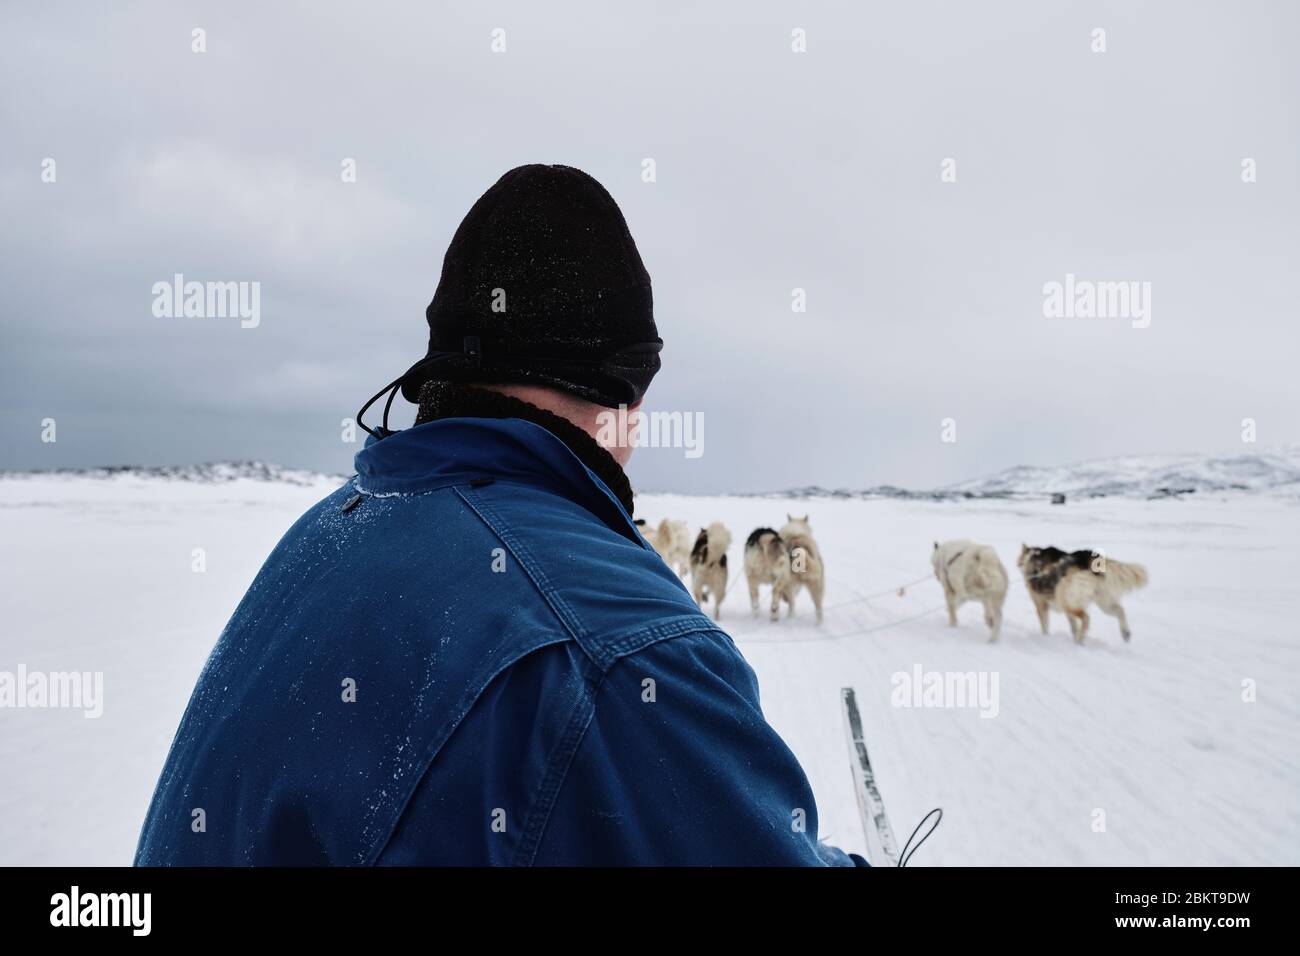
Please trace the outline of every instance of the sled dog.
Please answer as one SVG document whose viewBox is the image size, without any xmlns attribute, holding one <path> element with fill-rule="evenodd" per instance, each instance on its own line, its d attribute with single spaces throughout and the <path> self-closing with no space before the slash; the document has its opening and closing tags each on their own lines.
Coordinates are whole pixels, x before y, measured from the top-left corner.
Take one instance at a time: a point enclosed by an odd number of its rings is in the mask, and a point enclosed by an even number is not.
<svg viewBox="0 0 1300 956">
<path fill-rule="evenodd" d="M 1007 573 L 994 548 L 965 539 L 956 539 L 934 544 L 931 558 L 935 576 L 943 588 L 950 626 L 957 626 L 957 609 L 966 601 L 978 601 L 984 607 L 984 621 L 991 631 L 989 641 L 996 641 L 999 637 L 1003 608 L 1008 589 Z"/>
<path fill-rule="evenodd" d="M 669 567 L 681 577 L 685 576 L 689 568 L 691 544 L 689 528 L 684 521 L 674 521 L 664 518 L 655 529 L 649 530 L 644 519 L 636 519 L 636 524 L 646 539 Z"/>
<path fill-rule="evenodd" d="M 1098 552 L 1083 550 L 1066 552 L 1054 547 L 1040 548 L 1023 545 L 1017 564 L 1022 572 L 1044 634 L 1048 633 L 1049 609 L 1056 609 L 1066 614 L 1075 642 L 1083 643 L 1090 621 L 1087 609 L 1093 602 L 1105 613 L 1118 619 L 1123 640 L 1128 641 L 1132 635 L 1120 599 L 1123 594 L 1147 586 L 1148 574 L 1143 566 L 1110 559 Z"/>
<path fill-rule="evenodd" d="M 692 593 L 697 603 L 704 609 L 710 596 L 714 599 L 714 619 L 720 620 L 720 606 L 726 592 L 728 578 L 727 551 L 731 543 L 731 536 L 727 528 L 720 522 L 713 522 L 707 528 L 701 529 L 691 552 L 689 561 L 692 579 Z"/>
<path fill-rule="evenodd" d="M 761 527 L 754 530 L 747 539 L 744 554 L 744 567 L 750 598 L 752 615 L 758 616 L 759 585 L 772 585 L 770 618 L 774 621 L 778 619 L 780 602 L 786 593 L 789 583 L 790 569 L 789 556 L 781 536 L 771 528 Z"/>
<path fill-rule="evenodd" d="M 780 534 L 789 555 L 789 577 L 785 597 L 789 604 L 788 615 L 793 615 L 795 598 L 801 586 L 807 588 L 813 600 L 817 623 L 821 624 L 823 617 L 823 601 L 825 582 L 823 561 L 817 544 L 814 539 L 808 516 L 798 518 L 787 514 L 788 523 L 781 529 Z"/>
</svg>

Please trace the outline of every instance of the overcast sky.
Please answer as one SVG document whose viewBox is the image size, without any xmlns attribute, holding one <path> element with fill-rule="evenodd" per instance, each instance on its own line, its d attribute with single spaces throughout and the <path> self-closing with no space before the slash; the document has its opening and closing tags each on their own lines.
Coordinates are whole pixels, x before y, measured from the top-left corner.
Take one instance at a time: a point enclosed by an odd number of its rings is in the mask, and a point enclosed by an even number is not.
<svg viewBox="0 0 1300 956">
<path fill-rule="evenodd" d="M 508 168 L 531 161 L 576 165 L 601 180 L 622 207 L 652 278 L 665 362 L 646 407 L 704 414 L 704 455 L 689 460 L 680 449 L 640 449 L 630 469 L 637 488 L 699 492 L 877 484 L 934 487 L 1004 468 L 1143 452 L 1242 451 L 1242 419 L 1256 420 L 1260 447 L 1300 442 L 1297 377 L 1300 243 L 1300 15 L 1294 2 L 745 3 L 611 4 L 162 3 L 5 4 L 0 10 L 0 469 L 255 458 L 346 473 L 357 447 L 340 441 L 340 420 L 424 352 L 425 316 L 449 238 L 472 202 Z M 261 324 L 243 329 L 237 319 L 155 318 L 152 285 L 179 273 L 192 280 L 260 282 Z M 1044 284 L 1079 280 L 1150 282 L 1150 327 L 1122 318 L 1046 318 Z M 57 421 L 57 442 L 41 441 L 42 419 Z M 357 182 L 341 182 L 343 159 L 356 159 Z M 807 312 L 792 312 L 792 289 L 806 289 Z M 807 52 L 791 51 L 794 29 L 806 29 Z M 206 30 L 206 53 L 192 52 L 194 28 Z M 493 29 L 504 29 L 506 52 L 493 53 Z M 1257 182 L 1243 182 L 1242 160 L 1253 159 Z M 644 159 L 654 159 L 657 181 L 642 182 Z M 943 419 L 954 419 L 956 442 L 943 442 Z M 55 160 L 55 182 L 43 182 L 43 160 Z M 951 157 L 957 181 L 940 176 Z"/>
</svg>

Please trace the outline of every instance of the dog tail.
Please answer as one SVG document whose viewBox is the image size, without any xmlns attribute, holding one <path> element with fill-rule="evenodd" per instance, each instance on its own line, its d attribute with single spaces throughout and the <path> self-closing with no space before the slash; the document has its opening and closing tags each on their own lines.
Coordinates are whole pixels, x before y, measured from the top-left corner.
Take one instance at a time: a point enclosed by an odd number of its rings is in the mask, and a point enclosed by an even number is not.
<svg viewBox="0 0 1300 956">
<path fill-rule="evenodd" d="M 1008 582 L 1005 569 L 993 550 L 985 548 L 977 548 L 973 556 L 976 581 L 980 589 L 1005 594 L 1008 588 Z"/>
<path fill-rule="evenodd" d="M 1107 558 L 1105 562 L 1105 576 L 1112 589 L 1118 593 L 1122 593 L 1143 588 L 1148 584 L 1148 574 L 1144 566 L 1139 564 L 1122 562 Z"/>
</svg>

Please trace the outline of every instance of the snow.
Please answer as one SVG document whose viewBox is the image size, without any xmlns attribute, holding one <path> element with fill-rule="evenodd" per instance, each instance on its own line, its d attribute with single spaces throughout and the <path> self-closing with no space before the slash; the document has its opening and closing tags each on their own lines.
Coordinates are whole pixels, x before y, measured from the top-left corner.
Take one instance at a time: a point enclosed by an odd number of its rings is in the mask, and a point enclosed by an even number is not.
<svg viewBox="0 0 1300 956">
<path fill-rule="evenodd" d="M 884 485 L 858 490 L 846 489 L 829 490 L 815 486 L 777 492 L 774 497 L 800 498 L 815 497 L 863 498 L 893 497 L 906 499 L 955 500 L 986 497 L 1044 499 L 1060 493 L 1071 499 L 1113 496 L 1147 498 L 1233 491 L 1265 492 L 1300 498 L 1300 447 L 1285 446 L 1237 455 L 1169 454 L 1137 455 L 1074 463 L 1058 467 L 1017 466 L 992 475 L 957 483 L 938 489 L 919 491 Z"/>
<path fill-rule="evenodd" d="M 639 516 L 683 518 L 696 527 L 722 519 L 734 535 L 730 566 L 739 572 L 744 538 L 757 525 L 781 526 L 788 512 L 809 514 L 828 567 L 826 623 L 815 627 L 805 592 L 793 620 L 752 619 L 743 580 L 729 590 L 721 621 L 758 673 L 766 714 L 803 763 L 817 796 L 822 835 L 852 851 L 863 848 L 839 707 L 840 687 L 855 686 L 879 785 L 900 843 L 930 807 L 943 806 L 944 822 L 912 864 L 1185 865 L 1300 863 L 1300 657 L 1295 542 L 1300 539 L 1300 502 L 1288 493 L 1203 492 L 1178 499 L 1072 498 L 1067 505 L 1004 499 L 948 500 L 639 496 Z M 265 481 L 254 471 L 209 481 L 142 473 L 36 475 L 0 478 L 0 609 L 9 625 L 0 644 L 0 671 L 103 671 L 104 715 L 88 720 L 77 710 L 0 709 L 0 864 L 103 865 L 127 863 L 170 740 L 208 650 L 265 556 L 302 510 L 337 485 L 324 475 Z M 1059 614 L 1042 637 L 1013 560 L 1021 543 L 1102 548 L 1109 557 L 1146 564 L 1152 585 L 1124 600 L 1135 637 L 1125 645 L 1113 620 L 1096 612 L 1088 643 L 1075 647 Z M 1012 579 L 1001 642 L 989 645 L 977 605 L 963 607 L 958 629 L 947 627 L 937 584 L 925 579 L 897 597 L 896 586 L 927 575 L 932 540 L 964 536 L 995 545 Z M 906 708 L 891 706 L 891 677 L 921 670 L 997 675 L 997 716 L 981 718 L 979 708 Z M 1257 681 L 1257 701 L 1243 701 L 1243 680 Z M 206 571 L 192 571 L 195 548 L 204 549 Z M 1097 810 L 1105 812 L 1105 832 L 1094 831 Z"/>
<path fill-rule="evenodd" d="M 1178 493 L 1218 492 L 1233 490 L 1269 491 L 1300 494 L 1300 448 L 1284 447 L 1250 454 L 1230 455 L 1140 455 L 1086 462 L 1051 468 L 1021 466 L 987 477 L 950 486 L 949 491 L 989 495 L 1003 493 L 1045 495 L 1062 492 L 1071 497 L 1116 495 L 1146 497 Z"/>
</svg>

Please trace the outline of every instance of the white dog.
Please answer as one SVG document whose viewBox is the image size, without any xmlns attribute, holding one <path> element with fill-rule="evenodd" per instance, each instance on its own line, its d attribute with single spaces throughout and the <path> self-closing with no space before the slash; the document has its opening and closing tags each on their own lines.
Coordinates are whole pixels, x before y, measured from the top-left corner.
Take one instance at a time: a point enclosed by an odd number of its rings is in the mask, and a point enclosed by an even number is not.
<svg viewBox="0 0 1300 956">
<path fill-rule="evenodd" d="M 781 536 L 771 528 L 761 527 L 754 530 L 746 541 L 744 556 L 744 566 L 753 615 L 758 616 L 759 586 L 772 585 L 770 618 L 774 621 L 778 619 L 780 602 L 788 587 L 790 570 L 789 556 Z"/>
<path fill-rule="evenodd" d="M 675 521 L 663 518 L 655 530 L 646 533 L 648 527 L 642 518 L 636 521 L 646 539 L 671 569 L 684 578 L 690 568 L 691 537 L 688 525 L 683 521 Z"/>
<path fill-rule="evenodd" d="M 720 606 L 726 592 L 728 578 L 727 551 L 731 543 L 731 536 L 727 528 L 720 522 L 714 522 L 700 531 L 690 555 L 690 565 L 693 587 L 693 597 L 703 609 L 709 597 L 714 597 L 714 619 L 720 619 Z"/>
<path fill-rule="evenodd" d="M 1003 608 L 1008 588 L 1007 573 L 994 548 L 965 539 L 955 539 L 943 543 L 935 542 L 932 552 L 932 563 L 935 575 L 943 589 L 948 611 L 950 626 L 957 626 L 957 609 L 966 601 L 978 601 L 983 605 L 985 623 L 991 630 L 990 641 L 996 641 L 999 635 Z"/>
</svg>

